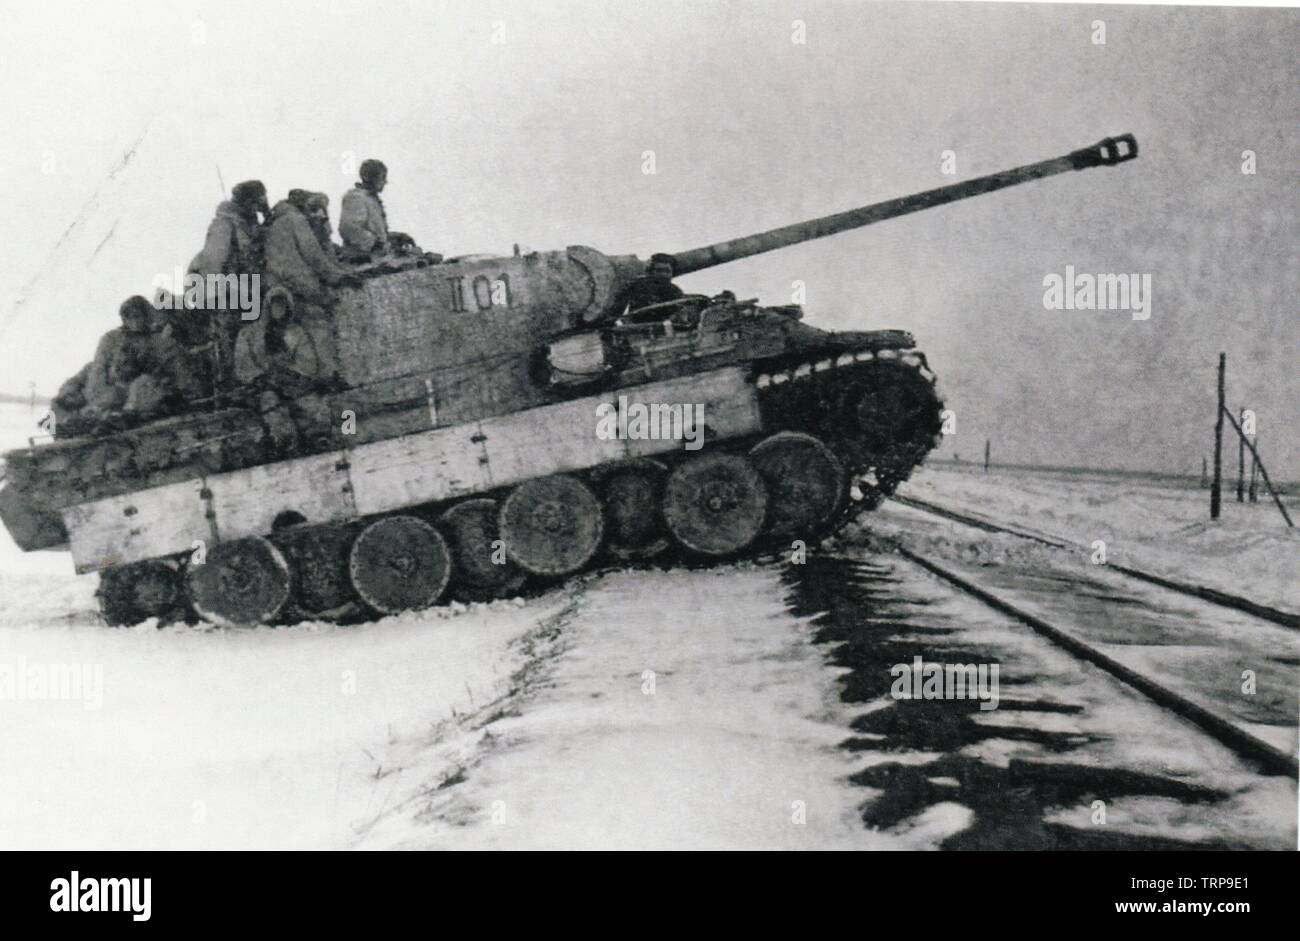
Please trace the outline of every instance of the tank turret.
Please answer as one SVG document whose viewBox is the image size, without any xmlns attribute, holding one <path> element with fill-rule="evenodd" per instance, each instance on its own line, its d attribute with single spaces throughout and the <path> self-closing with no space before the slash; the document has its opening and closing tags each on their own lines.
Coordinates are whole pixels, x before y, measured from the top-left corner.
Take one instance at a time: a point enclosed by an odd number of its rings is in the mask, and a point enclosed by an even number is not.
<svg viewBox="0 0 1300 941">
<path fill-rule="evenodd" d="M 381 377 L 406 375 L 418 369 L 457 370 L 467 367 L 481 368 L 486 359 L 499 364 L 512 355 L 528 356 L 555 337 L 582 326 L 607 322 L 620 314 L 625 291 L 646 274 L 648 263 L 632 255 L 609 255 L 582 245 L 563 250 L 502 257 L 478 256 L 371 280 L 358 291 L 344 292 L 337 328 L 345 378 L 351 385 Z M 1055 158 L 751 235 L 675 253 L 675 274 L 681 275 L 960 200 L 1069 171 L 1120 163 L 1137 157 L 1137 143 L 1130 133 Z M 498 381 L 516 386 L 516 379 L 504 374 Z"/>
</svg>

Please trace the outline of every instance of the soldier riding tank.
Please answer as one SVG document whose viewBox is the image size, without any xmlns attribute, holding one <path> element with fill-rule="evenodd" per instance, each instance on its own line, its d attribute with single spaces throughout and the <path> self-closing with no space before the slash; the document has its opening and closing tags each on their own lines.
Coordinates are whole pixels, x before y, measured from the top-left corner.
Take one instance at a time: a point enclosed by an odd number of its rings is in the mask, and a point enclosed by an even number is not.
<svg viewBox="0 0 1300 941">
<path fill-rule="evenodd" d="M 558 251 L 499 257 L 473 256 L 375 276 L 340 291 L 334 325 L 345 387 L 263 407 L 217 406 L 111 434 L 46 442 L 6 455 L 7 476 L 0 490 L 0 517 L 23 550 L 69 547 L 78 573 L 100 572 L 100 605 L 109 624 L 202 617 L 225 625 L 381 615 L 428 606 L 446 598 L 487 599 L 513 594 L 525 584 L 574 574 L 601 557 L 635 561 L 672 551 L 697 560 L 731 557 L 757 547 L 820 539 L 903 482 L 938 440 L 941 405 L 925 358 L 903 331 L 825 332 L 802 323 L 800 308 L 689 294 L 621 318 L 624 294 L 647 272 L 644 261 L 577 246 Z M 1137 157 L 1136 141 L 1125 135 L 1053 159 L 674 255 L 679 275 L 1070 170 L 1112 165 Z M 703 448 L 669 435 L 631 434 L 636 418 L 681 424 L 697 406 L 704 410 Z"/>
</svg>

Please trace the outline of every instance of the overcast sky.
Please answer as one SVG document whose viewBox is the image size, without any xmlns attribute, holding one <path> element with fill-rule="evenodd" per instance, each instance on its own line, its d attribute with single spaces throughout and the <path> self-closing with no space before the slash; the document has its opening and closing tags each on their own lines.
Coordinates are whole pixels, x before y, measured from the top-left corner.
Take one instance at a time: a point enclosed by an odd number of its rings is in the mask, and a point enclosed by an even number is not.
<svg viewBox="0 0 1300 941">
<path fill-rule="evenodd" d="M 954 181 L 940 172 L 943 151 L 956 152 L 957 180 L 1060 154 L 1128 130 L 1142 145 L 1139 161 L 1040 182 L 686 277 L 682 287 L 789 303 L 793 281 L 806 282 L 808 322 L 832 328 L 907 328 L 927 352 L 959 422 L 943 453 L 975 458 L 988 435 L 1001 460 L 1193 472 L 1210 449 L 1216 353 L 1228 352 L 1230 404 L 1258 410 L 1262 451 L 1276 478 L 1300 478 L 1297 216 L 1300 15 L 1294 10 L 905 3 L 490 3 L 4 3 L 0 36 L 0 201 L 0 391 L 52 390 L 89 358 L 122 299 L 193 256 L 224 186 L 256 176 L 276 200 L 294 185 L 330 192 L 333 214 L 360 158 L 380 156 L 391 169 L 385 198 L 392 226 L 449 255 L 585 244 L 613 253 L 682 249 Z M 1121 312 L 1044 310 L 1042 278 L 1071 264 L 1080 272 L 1151 274 L 1152 316 L 1142 323 Z M 1242 174 L 1242 151 L 1255 152 L 1257 173 Z M 657 174 L 642 173 L 644 151 L 654 151 Z M 1097 19 L 1105 22 L 1105 46 L 1093 43 Z M 807 43 L 791 41 L 803 21 Z"/>
</svg>

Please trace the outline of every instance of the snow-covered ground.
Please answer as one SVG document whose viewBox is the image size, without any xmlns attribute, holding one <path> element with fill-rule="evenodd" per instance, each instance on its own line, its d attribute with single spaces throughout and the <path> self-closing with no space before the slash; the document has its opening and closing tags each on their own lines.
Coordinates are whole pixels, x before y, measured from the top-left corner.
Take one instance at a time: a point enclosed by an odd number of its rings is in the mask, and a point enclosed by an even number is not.
<svg viewBox="0 0 1300 941">
<path fill-rule="evenodd" d="M 4 788 L 0 788 L 0 848 L 113 848 L 599 846 L 873 847 L 898 845 L 893 838 L 866 832 L 855 812 L 863 795 L 847 783 L 852 763 L 837 747 L 848 719 L 837 701 L 837 676 L 804 623 L 787 615 L 776 570 L 623 573 L 580 579 L 539 598 L 409 614 L 358 627 L 319 625 L 236 631 L 197 627 L 107 629 L 96 621 L 95 576 L 76 576 L 66 552 L 22 553 L 0 534 L 0 669 L 23 674 L 25 687 L 0 699 Z M 52 670 L 84 666 L 86 686 L 70 699 L 43 699 L 32 684 Z M 24 407 L 0 406 L 0 448 L 21 445 L 35 418 Z"/>
<path fill-rule="evenodd" d="M 585 590 L 552 655 L 543 659 L 510 703 L 510 716 L 475 734 L 475 740 L 434 740 L 411 756 L 416 763 L 450 766 L 467 779 L 459 788 L 424 788 L 392 808 L 363 838 L 360 845 L 381 847 L 516 848 L 897 848 L 928 845 L 926 831 L 914 823 L 905 836 L 867 831 L 856 813 L 865 796 L 846 782 L 858 763 L 837 746 L 844 740 L 852 712 L 843 705 L 823 648 L 814 647 L 807 619 L 791 618 L 777 568 L 741 566 L 711 570 L 619 572 L 598 579 Z"/>
<path fill-rule="evenodd" d="M 107 629 L 94 621 L 93 577 L 72 577 L 50 553 L 43 571 L 12 575 L 13 547 L 0 551 L 0 669 L 84 665 L 102 680 L 73 700 L 0 700 L 0 745 L 6 785 L 0 789 L 0 848 L 679 847 L 885 847 L 929 844 L 922 820 L 906 842 L 864 829 L 855 812 L 864 795 L 847 783 L 853 761 L 838 747 L 850 716 L 838 702 L 837 678 L 806 624 L 786 612 L 776 569 L 619 573 L 580 579 L 539 598 L 409 614 L 354 628 L 315 625 L 239 631 L 194 627 Z"/>
<path fill-rule="evenodd" d="M 1261 490 L 1258 504 L 1236 503 L 1233 489 L 1225 488 L 1220 520 L 1209 520 L 1209 492 L 1145 478 L 996 469 L 986 475 L 977 467 L 923 466 L 898 492 L 1078 542 L 1091 553 L 1095 540 L 1105 541 L 1109 560 L 1210 587 L 1293 612 L 1300 611 L 1300 529 L 1289 529 L 1271 499 Z M 1300 502 L 1294 496 L 1286 500 L 1292 518 L 1300 521 Z"/>
<path fill-rule="evenodd" d="M 522 640 L 567 602 L 564 592 L 520 605 L 508 602 L 400 616 L 356 630 L 320 624 L 242 632 L 193 627 L 106 629 L 97 619 L 94 576 L 76 576 L 67 552 L 22 553 L 0 532 L 0 668 L 12 684 L 6 689 L 0 676 L 0 848 L 159 848 L 334 847 L 350 845 L 364 821 L 385 807 L 389 793 L 409 782 L 389 757 L 396 746 L 477 711 L 509 692 L 512 674 L 526 661 Z M 0 448 L 21 446 L 36 418 L 24 406 L 0 405 Z M 45 699 L 34 683 L 73 666 L 83 683 L 74 699 Z"/>
<path fill-rule="evenodd" d="M 31 698 L 1 702 L 0 747 L 6 770 L 0 797 L 0 848 L 465 847 L 883 847 L 927 844 L 923 827 L 906 842 L 865 830 L 855 812 L 864 795 L 846 782 L 854 764 L 838 746 L 850 715 L 837 701 L 836 677 L 807 625 L 784 610 L 779 573 L 770 569 L 622 573 L 579 580 L 538 599 L 398 616 L 355 629 L 318 625 L 239 631 L 181 627 L 111 630 L 96 625 L 86 599 L 73 617 L 47 617 L 61 599 L 84 595 L 83 579 L 51 577 L 45 589 L 8 582 L 0 628 L 0 664 L 40 670 L 55 664 L 88 665 L 103 679 L 80 698 L 59 701 Z"/>
<path fill-rule="evenodd" d="M 898 742 L 861 734 L 854 750 L 841 747 L 866 715 L 901 704 L 843 700 L 846 668 L 834 665 L 835 647 L 818 641 L 817 610 L 805 610 L 777 565 L 739 564 L 706 570 L 612 571 L 586 575 L 536 598 L 407 614 L 358 627 L 315 625 L 241 631 L 194 627 L 106 629 L 95 618 L 94 576 L 75 576 L 66 553 L 22 554 L 0 534 L 0 667 L 39 678 L 64 665 L 84 665 L 89 686 L 74 698 L 50 700 L 31 693 L 0 699 L 0 848 L 400 847 L 405 848 L 568 847 L 923 848 L 981 826 L 989 813 L 942 774 L 929 783 L 941 793 L 882 825 L 863 825 L 883 790 L 851 779 L 874 767 L 932 759 L 924 750 L 899 753 Z M 1158 755 L 1157 770 L 1184 776 L 1204 772 L 1233 797 L 1200 818 L 1150 797 L 1120 803 L 1115 817 L 1134 832 L 1176 831 L 1179 838 L 1235 838 L 1259 846 L 1294 838 L 1294 822 L 1278 821 L 1290 794 L 1276 779 L 1258 779 L 1195 729 L 1165 728 L 1161 714 L 1114 684 L 1080 683 L 1072 661 L 969 601 L 955 602 L 935 590 L 916 598 L 961 637 L 1011 664 L 1023 649 L 1035 695 L 1072 698 L 1087 705 L 1070 734 L 1109 733 L 1089 760 L 1140 765 Z M 990 483 L 924 470 L 909 488 L 940 501 L 965 494 L 985 512 L 1030 501 L 1038 485 L 1015 481 L 1001 495 Z M 1120 534 L 1132 513 L 1158 519 L 1165 501 L 1109 496 L 1099 487 L 1091 493 L 1108 533 Z M 1088 497 L 1067 518 L 1045 484 L 1033 499 L 1045 515 L 1023 521 L 1082 539 Z M 1033 747 L 994 735 L 964 748 L 956 757 L 1003 767 Z M 0 447 L 18 444 L 33 420 L 23 408 L 0 408 Z M 1166 523 L 1159 546 L 1171 547 L 1180 527 Z M 1058 818 L 1083 827 L 1082 811 L 1060 809 Z M 979 720 L 990 728 L 1013 718 L 997 711 Z M 979 551 L 1012 553 L 991 536 Z M 1118 498 L 1130 506 L 1131 514 L 1106 509 Z M 1292 545 L 1276 536 L 1274 553 Z"/>
<path fill-rule="evenodd" d="M 4 782 L 0 792 L 0 848 L 318 848 L 348 846 L 359 823 L 383 807 L 389 792 L 407 781 L 389 757 L 396 746 L 503 696 L 524 656 L 519 641 L 563 601 L 559 596 L 521 608 L 505 602 L 461 612 L 446 610 L 389 618 L 360 630 L 322 625 L 242 631 L 190 628 L 108 629 L 95 624 L 15 623 L 14 597 L 7 585 L 0 639 L 0 665 L 44 671 L 55 665 L 87 665 L 102 678 L 102 693 L 67 701 L 29 697 L 0 701 L 0 742 Z"/>
</svg>

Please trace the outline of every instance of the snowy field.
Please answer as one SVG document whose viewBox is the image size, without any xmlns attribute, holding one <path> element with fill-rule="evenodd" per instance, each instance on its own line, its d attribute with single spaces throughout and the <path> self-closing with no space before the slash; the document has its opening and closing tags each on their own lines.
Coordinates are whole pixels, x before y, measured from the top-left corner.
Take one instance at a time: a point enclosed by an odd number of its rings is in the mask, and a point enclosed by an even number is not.
<svg viewBox="0 0 1300 941">
<path fill-rule="evenodd" d="M 928 844 L 923 830 L 907 841 L 864 829 L 855 811 L 863 795 L 847 783 L 852 757 L 839 749 L 850 715 L 837 701 L 836 677 L 805 624 L 787 615 L 776 570 L 724 569 L 704 572 L 619 573 L 576 581 L 539 599 L 393 617 L 356 629 L 321 625 L 239 631 L 193 628 L 110 630 L 93 624 L 91 614 L 43 621 L 7 588 L 0 630 L 0 664 L 88 664 L 103 672 L 98 700 L 4 702 L 0 741 L 8 772 L 0 803 L 0 848 L 336 848 L 623 847 L 870 848 Z"/>
<path fill-rule="evenodd" d="M 866 831 L 855 813 L 863 795 L 847 784 L 851 757 L 837 748 L 849 719 L 837 698 L 837 676 L 805 624 L 784 610 L 779 572 L 753 569 L 591 576 L 537 598 L 403 615 L 360 627 L 317 625 L 238 631 L 193 627 L 106 629 L 95 620 L 94 576 L 76 577 L 66 553 L 21 553 L 0 535 L 0 665 L 33 669 L 85 664 L 96 677 L 76 700 L 0 700 L 0 753 L 5 755 L 6 783 L 0 791 L 0 848 L 687 847 L 875 847 L 907 845 L 896 838 Z M 9 447 L 22 442 L 31 418 L 24 409 L 10 409 L 5 424 Z M 924 830 L 909 841 L 925 846 Z"/>
<path fill-rule="evenodd" d="M 1290 529 L 1261 485 L 1258 504 L 1235 503 L 1235 480 L 1225 486 L 1220 520 L 1209 520 L 1209 491 L 1144 478 L 996 469 L 985 475 L 980 469 L 935 465 L 922 467 L 898 492 L 1075 542 L 1091 551 L 1095 540 L 1105 541 L 1107 557 L 1112 561 L 1209 587 L 1292 612 L 1300 611 L 1300 529 Z M 1284 498 L 1293 520 L 1300 520 L 1300 499 Z"/>
<path fill-rule="evenodd" d="M 817 642 L 819 611 L 801 609 L 778 565 L 737 564 L 699 571 L 608 571 L 584 576 L 539 597 L 407 614 L 359 627 L 316 625 L 242 631 L 197 627 L 107 629 L 96 622 L 93 576 L 76 577 L 66 553 L 20 553 L 0 535 L 0 667 L 41 671 L 84 664 L 87 685 L 72 699 L 1 699 L 0 848 L 931 848 L 979 824 L 985 811 L 942 796 L 872 827 L 862 821 L 882 792 L 853 779 L 895 757 L 842 747 L 857 723 L 886 704 L 847 701 L 832 645 Z M 1195 523 L 1199 494 L 1171 495 L 1098 483 L 1056 484 L 925 470 L 907 487 L 916 494 L 1080 539 L 1108 538 L 1137 565 L 1175 564 L 1171 574 L 1192 577 L 1220 553 L 1241 579 L 1222 586 L 1293 608 L 1295 545 L 1284 532 L 1260 533 L 1232 521 L 1245 513 L 1232 504 L 1218 530 Z M 1286 781 L 1258 780 L 1197 733 L 1172 728 L 1121 689 L 1093 685 L 1068 691 L 1088 708 L 1077 727 L 1088 734 L 1139 716 L 1133 731 L 1159 729 L 1155 750 L 1117 742 L 1091 760 L 1141 762 L 1149 751 L 1183 775 L 1205 767 L 1233 797 L 1216 812 L 1175 819 L 1167 803 L 1148 797 L 1115 807 L 1129 829 L 1189 839 L 1231 837 L 1269 846 L 1295 842 Z M 1064 693 L 1074 665 L 965 601 L 947 619 L 1002 658 L 1030 648 L 1035 687 L 1048 697 Z M 1033 750 L 994 738 L 965 749 L 962 760 L 1005 762 Z M 22 442 L 33 416 L 10 405 L 0 426 L 7 447 Z M 932 786 L 951 789 L 951 778 L 939 775 Z M 1002 552 L 996 536 L 980 551 Z M 1274 522 L 1259 505 L 1259 528 Z"/>
<path fill-rule="evenodd" d="M 446 767 L 466 782 L 455 789 L 422 788 L 377 821 L 359 844 L 366 847 L 879 849 L 929 846 L 930 834 L 914 825 L 894 834 L 866 830 L 856 812 L 865 795 L 847 782 L 859 762 L 840 748 L 853 712 L 838 700 L 837 671 L 826 665 L 826 651 L 814 645 L 808 619 L 791 617 L 777 568 L 741 566 L 702 571 L 617 572 L 596 579 L 585 588 L 553 651 L 522 684 L 508 715 L 474 741 L 436 741 L 413 757 L 417 763 Z"/>
<path fill-rule="evenodd" d="M 1 701 L 0 748 L 5 756 L 5 784 L 0 794 L 0 848 L 322 848 L 349 845 L 358 824 L 383 808 L 388 793 L 408 780 L 391 756 L 395 748 L 504 695 L 523 656 L 519 642 L 559 601 L 524 610 L 507 603 L 472 611 L 391 618 L 360 631 L 321 626 L 232 632 L 189 628 L 111 630 L 91 624 L 16 624 L 9 594 L 0 631 L 0 663 L 40 668 L 52 664 L 89 664 L 102 675 L 102 692 L 92 699 Z"/>
</svg>

